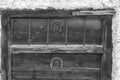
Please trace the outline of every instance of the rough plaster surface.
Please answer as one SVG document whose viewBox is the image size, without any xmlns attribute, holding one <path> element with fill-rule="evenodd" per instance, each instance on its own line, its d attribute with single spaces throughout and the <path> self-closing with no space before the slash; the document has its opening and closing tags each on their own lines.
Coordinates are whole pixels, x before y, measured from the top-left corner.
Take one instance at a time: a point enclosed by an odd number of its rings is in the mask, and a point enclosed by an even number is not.
<svg viewBox="0 0 120 80">
<path fill-rule="evenodd" d="M 98 9 L 103 8 L 108 8 L 112 7 L 116 8 L 115 7 L 120 5 L 120 1 L 118 0 L 0 0 L 0 8 L 7 9 L 5 8 L 16 9 L 26 9 L 24 8 L 29 9 L 41 9 L 39 8 L 45 9 L 49 7 L 51 7 L 57 9 L 68 9 L 83 8 L 92 8 L 96 9 L 100 8 Z"/>
<path fill-rule="evenodd" d="M 116 15 L 114 15 L 113 20 L 112 26 L 113 34 L 112 35 L 113 39 L 112 37 L 113 41 L 113 51 L 112 55 L 113 59 L 113 63 L 112 67 L 113 69 L 112 70 L 112 74 L 113 80 L 120 80 L 120 7 L 116 9 Z"/>
<path fill-rule="evenodd" d="M 46 9 L 51 7 L 57 9 L 74 9 L 79 8 L 77 9 L 86 8 L 101 9 L 110 8 L 114 9 L 116 12 L 116 13 L 113 17 L 112 28 L 113 32 L 112 30 L 113 47 L 112 57 L 113 59 L 112 76 L 112 80 L 120 80 L 120 52 L 119 54 L 120 50 L 120 0 L 0 0 L 0 6 L 1 10 L 6 9 Z M 1 21 L 0 22 L 0 33 L 1 31 Z M 0 20 L 1 20 L 1 16 L 0 15 Z M 1 59 L 0 62 L 1 64 Z M 0 50 L 1 52 L 1 48 Z M 1 80 L 1 76 L 0 79 Z"/>
</svg>

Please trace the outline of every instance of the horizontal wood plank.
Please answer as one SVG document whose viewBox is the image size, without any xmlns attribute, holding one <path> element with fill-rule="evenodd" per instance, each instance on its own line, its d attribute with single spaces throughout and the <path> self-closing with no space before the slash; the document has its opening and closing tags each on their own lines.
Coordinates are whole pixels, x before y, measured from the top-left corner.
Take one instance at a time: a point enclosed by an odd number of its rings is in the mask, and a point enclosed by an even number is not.
<svg viewBox="0 0 120 80">
<path fill-rule="evenodd" d="M 82 70 L 82 69 L 79 71 L 30 71 L 32 72 L 28 71 L 13 71 L 12 76 L 13 74 L 13 78 L 20 78 L 18 79 L 23 78 L 32 79 L 33 77 L 37 79 L 43 78 L 48 79 L 80 79 L 84 77 L 88 77 L 97 78 L 99 77 L 99 71 L 91 70 Z M 72 76 L 67 76 L 70 75 Z"/>
<path fill-rule="evenodd" d="M 20 53 L 103 53 L 103 47 L 100 45 L 91 45 L 93 46 L 89 45 L 65 45 L 67 46 L 63 45 L 14 45 L 10 46 L 10 49 L 11 53 L 17 53 L 15 54 Z"/>
<path fill-rule="evenodd" d="M 17 10 L 13 10 L 9 11 L 5 11 L 6 12 L 9 14 L 11 14 L 11 17 L 33 17 L 34 14 L 34 17 L 45 17 L 43 18 L 48 17 L 71 17 L 77 15 L 75 16 L 89 15 L 114 15 L 115 13 L 115 11 L 113 10 L 23 10 L 25 11 L 21 10 L 19 11 Z M 4 14 L 4 10 L 3 12 Z"/>
<path fill-rule="evenodd" d="M 84 15 L 111 15 L 115 14 L 115 12 L 110 10 L 106 10 L 96 11 L 89 11 L 85 10 L 87 11 L 76 11 L 72 13 L 73 16 Z"/>
</svg>

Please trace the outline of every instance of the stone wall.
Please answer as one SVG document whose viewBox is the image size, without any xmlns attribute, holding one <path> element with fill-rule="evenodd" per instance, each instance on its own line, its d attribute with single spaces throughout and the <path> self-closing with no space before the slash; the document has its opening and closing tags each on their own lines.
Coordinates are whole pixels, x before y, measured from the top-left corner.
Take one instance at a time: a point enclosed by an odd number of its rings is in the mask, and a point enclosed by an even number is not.
<svg viewBox="0 0 120 80">
<path fill-rule="evenodd" d="M 117 13 L 113 16 L 112 29 L 113 30 L 112 33 L 113 49 L 112 56 L 113 60 L 112 71 L 112 80 L 120 80 L 120 52 L 119 54 L 120 50 L 120 0 L 0 0 L 0 8 L 1 10 L 10 9 L 45 9 L 49 8 L 62 9 L 82 9 L 80 8 L 84 9 L 88 8 L 99 9 L 105 9 L 110 8 L 115 10 L 116 12 Z M 0 24 L 0 33 L 1 31 L 1 22 Z M 0 15 L 0 19 L 1 21 L 1 17 Z M 1 52 L 1 48 L 0 50 Z M 0 79 L 1 80 L 1 76 Z"/>
</svg>

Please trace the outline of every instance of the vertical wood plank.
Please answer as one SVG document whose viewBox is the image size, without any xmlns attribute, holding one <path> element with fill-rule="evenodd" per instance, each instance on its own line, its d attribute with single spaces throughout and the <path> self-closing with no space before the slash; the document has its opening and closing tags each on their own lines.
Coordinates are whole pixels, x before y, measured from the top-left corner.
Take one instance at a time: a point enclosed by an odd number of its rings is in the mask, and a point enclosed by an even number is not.
<svg viewBox="0 0 120 80">
<path fill-rule="evenodd" d="M 11 39 L 11 31 L 10 33 L 11 29 L 11 24 L 10 15 L 8 15 L 8 79 L 11 80 L 11 55 L 10 51 Z"/>
<path fill-rule="evenodd" d="M 105 73 L 104 69 L 105 71 L 105 61 L 106 49 L 106 33 L 107 35 L 106 30 L 106 22 L 104 18 L 102 24 L 103 22 L 102 26 L 105 27 L 102 29 L 104 29 L 103 33 L 104 31 L 103 38 L 103 43 L 104 51 L 102 55 L 101 56 L 101 80 L 104 80 Z"/>
<path fill-rule="evenodd" d="M 11 17 L 9 23 L 10 21 L 10 42 L 12 45 L 12 27 L 13 25 Z"/>
<path fill-rule="evenodd" d="M 49 31 L 50 23 L 50 19 L 48 17 L 48 21 L 47 32 L 47 46 L 49 43 Z"/>
<path fill-rule="evenodd" d="M 86 21 L 84 18 L 84 34 L 83 41 L 83 45 L 85 45 L 85 36 L 86 30 L 85 32 L 86 28 L 85 27 Z"/>
<path fill-rule="evenodd" d="M 29 32 L 28 39 L 28 43 L 30 46 L 31 42 L 31 38 L 30 40 L 31 36 L 31 21 L 29 16 L 28 21 L 29 29 L 28 33 Z"/>
<path fill-rule="evenodd" d="M 104 48 L 104 52 L 102 56 L 102 68 L 101 66 L 102 70 L 102 78 L 101 76 L 102 80 L 106 80 L 106 73 L 105 75 L 106 68 L 105 70 L 106 64 L 106 53 L 107 47 L 106 49 L 107 41 L 107 23 L 106 22 L 108 21 L 104 20 L 105 21 L 104 26 L 105 27 L 104 30 L 105 31 L 104 34 L 104 46 L 103 44 Z"/>
<path fill-rule="evenodd" d="M 102 59 L 101 70 L 102 68 L 101 72 L 102 70 L 101 75 L 102 80 L 111 80 L 112 65 L 112 31 L 111 26 L 112 24 L 111 23 L 112 19 L 108 18 L 103 20 L 104 32 L 104 44 L 103 42 L 104 50 L 104 54 L 102 55 Z"/>
<path fill-rule="evenodd" d="M 1 79 L 6 80 L 8 80 L 8 34 L 9 36 L 8 29 L 8 22 L 9 24 L 8 19 L 8 14 L 4 13 L 2 15 L 2 31 L 1 42 L 2 52 L 1 56 L 2 54 L 2 63 L 1 61 L 2 67 L 2 71 L 3 75 L 2 76 L 3 78 Z"/>
<path fill-rule="evenodd" d="M 106 48 L 107 46 L 106 56 L 107 54 L 106 58 L 107 56 L 106 61 L 106 68 L 105 66 L 106 72 L 106 76 L 108 80 L 112 80 L 112 76 L 111 78 L 112 74 L 112 47 L 113 49 L 112 42 L 112 26 L 111 28 L 112 24 L 112 17 L 109 17 L 108 22 L 107 26 L 108 24 L 107 29 L 108 31 L 107 32 L 108 36 L 107 34 L 107 43 Z"/>
<path fill-rule="evenodd" d="M 68 32 L 68 28 L 66 22 L 67 24 L 67 19 L 65 19 L 65 24 L 66 30 L 65 34 L 66 32 L 65 39 L 65 45 L 67 45 L 67 40 Z"/>
<path fill-rule="evenodd" d="M 101 23 L 102 25 L 101 24 L 102 30 L 102 44 L 104 47 L 105 41 L 105 24 L 104 19 L 100 20 L 103 22 Z M 103 72 L 104 68 L 103 70 L 104 66 L 104 57 L 103 57 L 105 53 L 101 55 L 101 75 L 100 80 L 103 80 Z"/>
<path fill-rule="evenodd" d="M 105 36 L 105 30 L 104 23 L 104 19 L 101 19 L 101 23 L 102 31 L 102 46 L 104 46 L 104 43 L 105 39 L 103 38 L 105 38 L 104 34 Z"/>
</svg>

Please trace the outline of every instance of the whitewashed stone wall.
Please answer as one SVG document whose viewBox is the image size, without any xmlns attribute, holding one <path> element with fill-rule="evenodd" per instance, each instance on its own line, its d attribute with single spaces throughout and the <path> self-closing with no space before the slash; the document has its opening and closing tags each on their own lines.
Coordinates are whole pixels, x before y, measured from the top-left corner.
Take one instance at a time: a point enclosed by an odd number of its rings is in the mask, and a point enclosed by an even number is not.
<svg viewBox="0 0 120 80">
<path fill-rule="evenodd" d="M 1 10 L 6 9 L 45 9 L 49 8 L 62 9 L 74 9 L 79 8 L 79 9 L 83 8 L 87 8 L 100 9 L 111 8 L 115 10 L 116 12 L 116 13 L 113 17 L 112 28 L 113 32 L 112 30 L 113 47 L 112 57 L 113 59 L 112 76 L 112 80 L 120 80 L 120 0 L 0 0 L 0 8 Z M 1 31 L 1 15 L 0 17 L 0 33 Z M 1 59 L 0 62 L 1 64 Z M 1 76 L 0 79 L 1 80 Z M 0 50 L 1 51 L 1 48 Z M 1 52 L 0 53 L 1 55 Z"/>
</svg>

